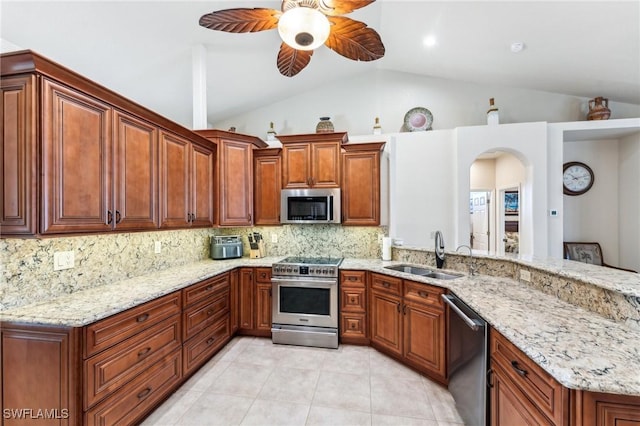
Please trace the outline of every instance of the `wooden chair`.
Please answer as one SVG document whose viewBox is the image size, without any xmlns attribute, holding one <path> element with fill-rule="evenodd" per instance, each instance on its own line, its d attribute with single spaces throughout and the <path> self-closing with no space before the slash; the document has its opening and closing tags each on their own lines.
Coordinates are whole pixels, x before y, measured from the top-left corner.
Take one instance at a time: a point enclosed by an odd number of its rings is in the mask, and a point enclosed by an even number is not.
<svg viewBox="0 0 640 426">
<path fill-rule="evenodd" d="M 564 255 L 565 259 L 602 266 L 633 272 L 638 272 L 633 270 L 614 266 L 605 263 L 602 254 L 602 250 L 600 244 L 596 242 L 563 242 L 564 250 Z"/>
</svg>

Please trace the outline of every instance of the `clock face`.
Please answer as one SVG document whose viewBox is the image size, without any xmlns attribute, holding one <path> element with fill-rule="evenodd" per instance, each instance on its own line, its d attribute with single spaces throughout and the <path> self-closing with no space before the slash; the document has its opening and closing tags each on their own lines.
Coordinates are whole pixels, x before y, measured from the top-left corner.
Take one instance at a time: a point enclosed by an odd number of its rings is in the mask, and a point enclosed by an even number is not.
<svg viewBox="0 0 640 426">
<path fill-rule="evenodd" d="M 588 191 L 592 186 L 594 182 L 594 175 L 592 170 L 586 164 L 578 162 L 569 162 L 564 165 L 563 180 L 564 194 L 571 195 L 579 195 Z"/>
</svg>

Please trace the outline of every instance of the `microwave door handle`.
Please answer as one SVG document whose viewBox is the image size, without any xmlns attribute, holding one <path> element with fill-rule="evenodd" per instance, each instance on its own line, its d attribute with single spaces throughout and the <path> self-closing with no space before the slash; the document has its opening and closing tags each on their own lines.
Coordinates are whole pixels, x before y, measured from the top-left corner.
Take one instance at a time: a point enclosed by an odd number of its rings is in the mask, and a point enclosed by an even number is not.
<svg viewBox="0 0 640 426">
<path fill-rule="evenodd" d="M 332 222 L 334 220 L 333 213 L 333 197 L 334 196 L 330 195 L 328 197 L 328 217 L 330 222 Z"/>
</svg>

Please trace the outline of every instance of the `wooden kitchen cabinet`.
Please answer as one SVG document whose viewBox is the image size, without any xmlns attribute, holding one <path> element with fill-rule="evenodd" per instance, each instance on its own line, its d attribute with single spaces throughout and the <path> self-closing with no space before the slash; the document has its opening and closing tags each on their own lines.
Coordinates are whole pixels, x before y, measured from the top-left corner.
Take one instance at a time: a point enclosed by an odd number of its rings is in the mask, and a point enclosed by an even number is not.
<svg viewBox="0 0 640 426">
<path fill-rule="evenodd" d="M 229 273 L 230 287 L 230 334 L 233 335 L 237 332 L 240 326 L 239 319 L 239 308 L 240 310 L 239 301 L 239 269 L 234 269 Z"/>
<path fill-rule="evenodd" d="M 194 226 L 212 227 L 214 222 L 214 163 L 215 155 L 213 149 L 192 143 L 187 139 L 172 133 L 160 131 L 160 224 L 162 228 L 174 228 Z"/>
<path fill-rule="evenodd" d="M 1 394 L 3 410 L 15 410 L 31 408 L 35 410 L 39 408 L 53 410 L 57 418 L 49 420 L 46 424 L 57 425 L 82 425 L 82 420 L 81 339 L 79 329 L 67 327 L 43 326 L 31 324 L 9 324 L 3 323 L 0 329 L 2 344 L 2 387 L 5 391 Z M 32 424 L 29 419 L 7 418 L 3 417 L 3 424 L 8 426 Z"/>
<path fill-rule="evenodd" d="M 340 270 L 340 321 L 339 325 L 340 339 L 341 343 L 368 345 L 369 343 L 367 307 L 367 275 L 366 271 L 362 271 Z"/>
<path fill-rule="evenodd" d="M 491 394 L 491 421 L 493 426 L 520 424 L 524 421 L 530 423 L 556 425 L 567 425 L 569 421 L 569 390 L 564 387 L 511 343 L 495 329 L 490 329 L 490 336 Z"/>
<path fill-rule="evenodd" d="M 271 333 L 272 318 L 271 297 L 271 268 L 240 268 L 240 298 L 239 302 L 240 324 L 239 332 L 242 334 L 255 336 L 270 337 Z"/>
<path fill-rule="evenodd" d="M 640 425 L 640 396 L 622 395 L 608 394 L 596 392 L 582 391 L 574 391 L 575 406 L 577 407 L 577 411 L 576 415 L 577 419 L 576 423 L 585 426 L 636 426 Z"/>
<path fill-rule="evenodd" d="M 3 158 L 0 162 L 0 177 L 3 181 L 0 202 L 0 220 L 1 234 L 28 235 L 37 233 L 38 214 L 36 209 L 38 196 L 37 185 L 37 102 L 36 78 L 33 74 L 0 79 L 0 116 L 3 120 L 2 131 L 0 138 L 0 154 Z"/>
<path fill-rule="evenodd" d="M 256 268 L 255 272 L 256 282 L 255 301 L 256 299 L 255 309 L 256 319 L 255 323 L 256 329 L 256 335 L 260 336 L 271 337 L 272 319 L 272 295 L 271 272 L 271 268 Z"/>
<path fill-rule="evenodd" d="M 370 299 L 371 345 L 394 356 L 440 383 L 446 384 L 446 344 L 445 335 L 446 327 L 444 306 L 439 297 L 444 293 L 444 289 L 426 284 L 377 274 L 371 274 Z"/>
<path fill-rule="evenodd" d="M 344 144 L 341 148 L 346 152 L 342 152 L 342 181 L 341 185 L 342 191 L 342 225 L 380 226 L 380 164 L 381 152 L 386 142 L 373 143 Z"/>
<path fill-rule="evenodd" d="M 208 139 L 217 146 L 217 155 L 215 175 L 215 182 L 217 195 L 216 200 L 216 224 L 220 226 L 251 226 L 253 222 L 253 150 L 257 148 L 263 148 L 268 145 L 257 137 L 218 130 L 199 130 L 195 132 Z"/>
<path fill-rule="evenodd" d="M 324 133 L 293 135 L 279 135 L 278 138 L 282 144 L 282 188 L 339 188 L 341 181 L 341 144 L 348 142 L 347 133 Z"/>
<path fill-rule="evenodd" d="M 3 185 L 0 195 L 0 223 L 3 237 L 47 234 L 88 233 L 158 229 L 162 215 L 163 227 L 210 226 L 213 222 L 213 151 L 208 141 L 189 130 L 31 51 L 3 53 L 0 63 L 2 78 L 2 99 L 0 105 L 2 120 L 1 164 L 0 169 Z M 165 166 L 176 166 L 163 175 L 161 183 L 160 170 Z M 178 156 L 176 165 L 166 157 L 174 154 Z"/>
<path fill-rule="evenodd" d="M 254 181 L 253 185 L 254 191 L 254 225 L 280 225 L 280 205 L 281 199 L 280 194 L 282 181 L 280 148 L 267 148 L 263 149 L 254 150 Z"/>
<path fill-rule="evenodd" d="M 239 275 L 239 332 L 242 334 L 251 334 L 255 328 L 254 299 L 254 268 L 240 268 Z"/>
</svg>

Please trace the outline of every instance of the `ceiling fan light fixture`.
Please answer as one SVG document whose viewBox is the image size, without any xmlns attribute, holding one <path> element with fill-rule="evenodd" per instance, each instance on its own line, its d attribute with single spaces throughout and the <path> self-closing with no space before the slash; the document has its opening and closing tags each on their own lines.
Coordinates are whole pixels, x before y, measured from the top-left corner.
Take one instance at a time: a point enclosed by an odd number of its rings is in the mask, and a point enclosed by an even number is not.
<svg viewBox="0 0 640 426">
<path fill-rule="evenodd" d="M 330 33 L 330 24 L 328 19 L 323 13 L 316 9 L 308 7 L 296 7 L 285 11 L 280 18 L 278 24 L 278 31 L 283 41 L 292 48 L 299 50 L 313 50 L 325 43 Z"/>
</svg>

